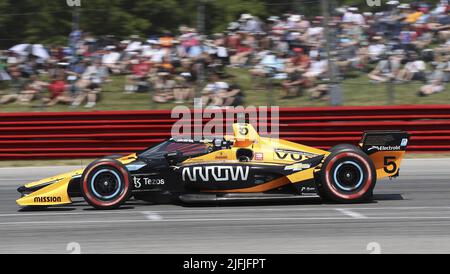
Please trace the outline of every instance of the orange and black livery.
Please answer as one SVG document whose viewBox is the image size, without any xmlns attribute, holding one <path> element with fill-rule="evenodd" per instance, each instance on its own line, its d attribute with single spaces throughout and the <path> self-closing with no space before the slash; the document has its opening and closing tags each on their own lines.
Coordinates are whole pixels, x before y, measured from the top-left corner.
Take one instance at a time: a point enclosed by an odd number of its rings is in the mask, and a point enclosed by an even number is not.
<svg viewBox="0 0 450 274">
<path fill-rule="evenodd" d="M 360 143 L 355 145 L 341 144 L 327 151 L 279 139 L 261 137 L 251 124 L 233 124 L 234 135 L 201 140 L 181 139 L 171 139 L 138 153 L 122 157 L 107 157 L 95 161 L 85 168 L 24 185 L 18 189 L 21 195 L 17 202 L 20 206 L 52 206 L 70 204 L 77 198 L 81 198 L 94 207 L 100 209 L 111 209 L 119 207 L 131 199 L 141 200 L 156 203 L 191 203 L 239 201 L 293 200 L 305 198 L 317 197 L 339 203 L 355 203 L 371 199 L 378 179 L 389 177 L 397 177 L 410 138 L 408 133 L 400 131 L 381 131 L 364 133 Z"/>
</svg>

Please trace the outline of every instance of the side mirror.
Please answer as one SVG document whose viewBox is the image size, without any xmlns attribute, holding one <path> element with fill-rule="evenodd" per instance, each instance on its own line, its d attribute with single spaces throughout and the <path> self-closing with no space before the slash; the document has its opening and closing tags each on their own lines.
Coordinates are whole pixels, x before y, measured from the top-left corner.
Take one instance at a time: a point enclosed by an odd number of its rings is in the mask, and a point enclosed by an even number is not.
<svg viewBox="0 0 450 274">
<path fill-rule="evenodd" d="M 182 159 L 183 155 L 183 153 L 177 150 L 176 152 L 168 153 L 165 156 L 165 158 L 170 165 L 176 164 Z"/>
</svg>

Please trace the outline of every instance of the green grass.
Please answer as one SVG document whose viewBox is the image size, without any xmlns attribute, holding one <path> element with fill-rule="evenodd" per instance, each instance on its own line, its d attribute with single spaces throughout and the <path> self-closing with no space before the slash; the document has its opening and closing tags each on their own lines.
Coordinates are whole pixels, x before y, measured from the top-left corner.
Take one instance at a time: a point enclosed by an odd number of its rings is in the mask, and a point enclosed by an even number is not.
<svg viewBox="0 0 450 274">
<path fill-rule="evenodd" d="M 253 105 L 257 106 L 268 105 L 277 105 L 281 107 L 297 107 L 320 106 L 327 106 L 329 102 L 321 100 L 312 100 L 306 96 L 294 98 L 283 99 L 284 92 L 280 86 L 276 84 L 271 92 L 261 88 L 253 88 L 251 76 L 246 69 L 229 69 L 228 73 L 231 77 L 226 81 L 239 84 L 243 87 L 246 94 L 246 105 Z M 162 104 L 152 103 L 150 93 L 140 94 L 124 94 L 123 89 L 125 80 L 123 76 L 112 76 L 111 81 L 104 86 L 102 99 L 94 110 L 138 110 L 161 109 L 170 109 L 176 105 L 172 103 Z M 358 73 L 355 77 L 347 79 L 342 83 L 344 105 L 353 106 L 389 105 L 388 92 L 385 84 L 374 84 L 369 82 L 366 73 Z M 424 83 L 418 82 L 412 82 L 404 84 L 395 84 L 394 88 L 395 94 L 395 99 L 394 104 L 399 105 L 424 104 L 450 104 L 450 84 L 446 85 L 447 91 L 427 97 L 418 97 L 417 93 L 420 87 Z M 17 103 L 0 106 L 0 111 L 7 112 L 48 111 L 89 111 L 92 109 L 86 109 L 82 106 L 77 108 L 61 105 L 48 108 L 42 108 L 34 106 L 25 106 Z M 35 101 L 33 104 L 38 105 Z"/>
<path fill-rule="evenodd" d="M 365 75 L 344 81 L 343 85 L 345 105 L 358 106 L 383 105 L 388 105 L 389 96 L 387 86 L 386 84 L 379 84 L 369 83 L 369 78 Z M 418 81 L 413 81 L 413 82 L 402 84 L 394 84 L 394 104 L 399 105 L 431 104 L 450 104 L 450 84 L 447 84 L 444 92 L 426 97 L 422 97 L 416 96 L 423 83 Z"/>
<path fill-rule="evenodd" d="M 386 84 L 378 84 L 370 83 L 366 73 L 359 73 L 353 78 L 349 78 L 344 81 L 341 86 L 343 94 L 344 105 L 351 106 L 389 105 L 389 96 Z M 416 96 L 423 83 L 418 81 L 402 84 L 394 84 L 394 104 L 399 105 L 426 104 L 450 104 L 450 84 L 446 84 L 446 91 L 441 93 L 426 97 L 422 97 Z M 246 92 L 246 104 L 255 105 L 268 105 L 269 101 L 269 91 L 261 90 L 252 90 L 252 80 L 248 72 L 243 69 L 230 69 L 229 72 L 233 77 L 231 81 L 234 81 L 242 86 Z M 284 92 L 281 87 L 276 85 L 272 94 L 274 104 L 284 107 L 328 106 L 330 102 L 321 100 L 312 100 L 306 96 L 295 98 L 283 99 Z"/>
</svg>

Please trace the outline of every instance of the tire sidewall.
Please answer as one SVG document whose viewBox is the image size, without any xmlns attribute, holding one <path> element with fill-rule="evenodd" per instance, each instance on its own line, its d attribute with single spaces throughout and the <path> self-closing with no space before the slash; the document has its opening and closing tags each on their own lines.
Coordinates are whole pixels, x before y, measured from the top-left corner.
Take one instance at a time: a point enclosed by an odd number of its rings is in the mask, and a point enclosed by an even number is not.
<svg viewBox="0 0 450 274">
<path fill-rule="evenodd" d="M 130 197 L 131 191 L 131 184 L 130 175 L 128 171 L 123 164 L 116 160 L 112 159 L 102 159 L 96 161 L 92 163 L 87 167 L 83 173 L 81 184 L 81 191 L 84 198 L 90 205 L 97 209 L 114 209 L 119 207 Z M 98 171 L 103 169 L 114 171 L 119 177 L 121 181 L 121 189 L 115 197 L 109 200 L 103 200 L 99 198 L 93 193 L 91 180 L 93 179 L 92 176 Z"/>
</svg>

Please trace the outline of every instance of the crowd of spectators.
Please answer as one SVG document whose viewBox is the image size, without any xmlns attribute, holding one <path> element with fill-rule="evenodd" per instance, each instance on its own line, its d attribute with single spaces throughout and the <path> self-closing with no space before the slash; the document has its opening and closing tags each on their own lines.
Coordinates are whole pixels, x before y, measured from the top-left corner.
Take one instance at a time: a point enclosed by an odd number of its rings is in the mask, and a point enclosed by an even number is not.
<svg viewBox="0 0 450 274">
<path fill-rule="evenodd" d="M 313 99 L 327 99 L 331 72 L 341 81 L 355 73 L 365 73 L 369 79 L 366 84 L 387 82 L 399 84 L 412 81 L 422 81 L 416 91 L 419 96 L 425 96 L 444 91 L 446 82 L 450 81 L 450 6 L 446 0 L 432 6 L 424 2 L 408 4 L 391 1 L 387 2 L 385 11 L 375 13 L 361 12 L 355 7 L 339 7 L 329 21 L 328 39 L 323 17 L 318 16 L 310 18 L 296 14 L 286 14 L 262 19 L 250 14 L 244 14 L 235 22 L 230 23 L 226 31 L 209 36 L 200 35 L 193 27 L 181 26 L 176 35 L 169 33 L 144 39 L 138 36 L 131 36 L 126 40 L 120 40 L 112 36 L 96 38 L 86 32 L 74 31 L 70 36 L 70 46 L 65 48 L 50 47 L 48 57 L 34 53 L 34 46 L 22 47 L 22 53 L 11 49 L 0 54 L 0 82 L 8 84 L 10 92 L 0 97 L 0 105 L 15 102 L 28 105 L 34 100 L 40 100 L 44 106 L 63 104 L 93 108 L 101 98 L 102 89 L 113 75 L 126 75 L 122 91 L 130 96 L 135 93 L 149 92 L 156 103 L 182 103 L 193 100 L 194 96 L 201 96 L 203 105 L 232 106 L 243 104 L 245 97 L 244 89 L 227 72 L 228 67 L 246 69 L 252 77 L 253 89 L 258 89 L 260 84 L 267 89 L 267 82 L 278 84 L 285 90 L 285 97 L 309 96 Z"/>
</svg>

